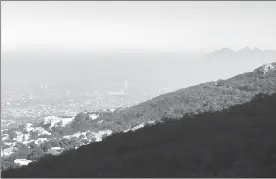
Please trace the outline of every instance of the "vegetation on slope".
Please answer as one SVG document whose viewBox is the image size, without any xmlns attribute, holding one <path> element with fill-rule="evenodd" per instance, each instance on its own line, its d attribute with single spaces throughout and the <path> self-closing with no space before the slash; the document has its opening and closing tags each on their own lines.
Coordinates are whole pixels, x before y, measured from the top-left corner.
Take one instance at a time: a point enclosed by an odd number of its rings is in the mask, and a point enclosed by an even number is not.
<svg viewBox="0 0 276 179">
<path fill-rule="evenodd" d="M 184 120 L 174 120 L 164 119 L 165 122 L 143 128 L 135 132 L 125 133 L 119 133 L 107 138 L 102 143 L 95 143 L 84 146 L 76 150 L 71 150 L 59 156 L 45 156 L 39 161 L 16 170 L 7 170 L 2 173 L 2 177 L 276 177 L 276 145 L 275 141 L 276 133 L 276 94 L 270 95 L 257 95 L 254 100 L 246 104 L 238 105 L 222 111 L 212 112 L 207 112 L 193 116 L 186 116 L 182 118 Z"/>
<path fill-rule="evenodd" d="M 157 97 L 130 108 L 108 116 L 102 116 L 99 120 L 104 120 L 103 127 L 117 131 L 121 131 L 131 126 L 136 126 L 142 123 L 145 123 L 149 121 L 159 121 L 165 117 L 174 119 L 178 119 L 188 114 L 198 114 L 202 112 L 213 111 L 219 111 L 238 104 L 242 104 L 250 101 L 256 94 L 261 93 L 270 94 L 276 92 L 276 70 L 271 70 L 264 74 L 262 69 L 265 67 L 261 67 L 251 72 L 241 74 L 226 80 L 219 80 L 215 82 L 210 82 L 178 90 L 177 91 L 161 95 Z M 276 62 L 272 64 L 276 66 Z"/>
</svg>

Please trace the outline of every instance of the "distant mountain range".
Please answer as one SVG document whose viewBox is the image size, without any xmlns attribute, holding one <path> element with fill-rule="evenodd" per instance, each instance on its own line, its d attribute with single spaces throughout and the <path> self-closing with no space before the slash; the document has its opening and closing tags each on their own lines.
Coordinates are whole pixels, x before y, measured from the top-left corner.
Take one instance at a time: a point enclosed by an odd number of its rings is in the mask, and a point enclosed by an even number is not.
<svg viewBox="0 0 276 179">
<path fill-rule="evenodd" d="M 134 131 L 145 126 L 155 124 L 162 121 L 163 118 L 176 119 L 180 119 L 187 115 L 192 116 L 202 113 L 219 111 L 227 109 L 232 106 L 246 103 L 250 101 L 257 95 L 261 93 L 268 94 L 276 93 L 276 62 L 261 66 L 253 71 L 241 74 L 225 80 L 213 81 L 182 89 L 169 93 L 161 95 L 152 99 L 129 108 L 122 109 L 118 109 L 113 112 L 103 112 L 99 113 L 91 112 L 81 112 L 76 117 L 68 118 L 46 117 L 43 122 L 35 124 L 28 124 L 22 125 L 17 128 L 3 131 L 1 131 L 2 139 L 2 164 L 3 169 L 11 168 L 16 168 L 20 165 L 24 165 L 27 163 L 38 160 L 45 154 L 59 154 L 65 150 L 74 149 L 92 142 L 98 142 L 107 136 L 116 133 Z M 15 159 L 23 159 L 19 161 Z"/>
<path fill-rule="evenodd" d="M 276 51 L 272 50 L 262 50 L 256 47 L 252 48 L 246 47 L 245 48 L 235 51 L 231 49 L 227 48 L 220 49 L 210 53 L 205 56 L 204 58 L 208 60 L 214 60 L 217 62 L 221 61 L 225 62 L 229 61 L 233 63 L 234 62 L 241 63 L 241 65 L 243 65 L 247 63 L 249 65 L 255 63 L 261 63 L 259 62 L 265 63 L 269 63 L 276 60 Z M 230 62 L 229 65 L 231 64 Z"/>
<path fill-rule="evenodd" d="M 275 50 L 262 50 L 256 47 L 252 48 L 248 47 L 244 47 L 246 48 L 243 48 L 237 51 L 233 50 L 229 48 L 225 48 L 219 49 L 209 54 L 212 54 L 210 55 L 219 54 L 223 54 L 227 55 L 232 54 L 245 54 L 250 55 L 263 54 L 267 54 L 271 55 L 274 54 L 275 56 L 276 52 Z"/>
<path fill-rule="evenodd" d="M 139 94 L 146 92 L 151 93 L 147 96 L 152 97 L 159 95 L 158 89 L 166 88 L 171 91 L 186 87 L 195 85 L 220 78 L 226 79 L 246 71 L 251 71 L 263 64 L 274 62 L 276 58 L 275 53 L 268 53 L 270 50 L 260 50 L 263 52 L 258 55 L 243 55 L 237 51 L 233 51 L 233 54 L 214 52 L 206 54 L 198 54 L 202 56 L 192 57 L 183 53 L 127 53 L 123 54 L 117 53 L 112 54 L 80 53 L 74 53 L 74 52 L 58 54 L 54 53 L 48 53 L 48 57 L 45 53 L 38 53 L 36 58 L 32 53 L 24 54 L 19 54 L 13 53 L 7 56 L 2 64 L 2 91 L 6 93 L 12 92 L 16 93 L 23 90 L 30 91 L 40 86 L 40 84 L 48 84 L 48 88 L 55 85 L 55 89 L 62 88 L 67 88 L 73 91 L 82 89 L 88 92 L 92 86 L 99 91 L 116 91 L 120 89 L 125 80 L 129 82 L 129 91 L 139 91 Z M 137 93 L 138 100 L 145 100 L 145 97 L 139 97 Z M 197 73 L 205 73 L 201 76 Z M 66 64 L 66 68 L 62 67 Z"/>
</svg>

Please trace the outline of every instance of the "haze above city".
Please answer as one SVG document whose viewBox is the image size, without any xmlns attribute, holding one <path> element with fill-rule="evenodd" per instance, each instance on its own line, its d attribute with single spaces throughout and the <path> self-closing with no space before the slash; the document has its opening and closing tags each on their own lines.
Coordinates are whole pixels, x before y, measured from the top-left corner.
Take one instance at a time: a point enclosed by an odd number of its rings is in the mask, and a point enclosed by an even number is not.
<svg viewBox="0 0 276 179">
<path fill-rule="evenodd" d="M 52 2 L 48 1 L 40 2 L 33 2 L 1 2 L 1 37 L 2 52 L 33 51 L 44 51 L 48 50 L 73 52 L 131 52 L 135 51 L 152 52 L 189 52 L 204 53 L 209 52 L 226 47 L 236 50 L 243 48 L 246 46 L 264 49 L 276 49 L 276 23 L 275 19 L 276 13 L 276 3 L 271 1 L 263 2 L 259 1 L 255 2 L 184 2 L 176 1 L 172 2 L 168 1 L 158 2 L 125 2 L 121 1 L 113 2 L 78 2 L 74 1 L 64 2 Z"/>
<path fill-rule="evenodd" d="M 115 1 L 117 2 L 81 1 L 54 2 L 49 1 L 33 2 L 29 1 L 21 2 L 6 2 L 1 2 L 1 95 L 2 119 L 9 121 L 20 121 L 24 116 L 35 120 L 42 119 L 44 115 L 65 115 L 79 112 L 83 110 L 96 110 L 130 106 L 155 97 L 162 94 L 190 86 L 220 79 L 225 79 L 244 72 L 253 70 L 263 64 L 275 61 L 276 57 L 276 23 L 276 2 L 204 2 L 172 1 L 147 2 L 141 1 L 131 2 Z"/>
</svg>

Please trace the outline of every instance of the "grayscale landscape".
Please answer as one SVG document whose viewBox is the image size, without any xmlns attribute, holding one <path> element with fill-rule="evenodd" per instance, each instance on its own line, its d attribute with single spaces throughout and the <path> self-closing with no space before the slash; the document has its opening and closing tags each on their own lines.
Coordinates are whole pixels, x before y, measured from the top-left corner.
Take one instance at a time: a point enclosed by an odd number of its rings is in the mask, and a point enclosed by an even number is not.
<svg viewBox="0 0 276 179">
<path fill-rule="evenodd" d="M 129 2 L 94 2 L 90 1 L 46 2 L 6 2 L 1 2 L 1 168 L 3 177 L 139 177 L 276 177 L 275 143 L 273 140 L 276 115 L 274 111 L 276 87 L 276 22 L 276 2 L 187 2 L 183 1 Z M 259 141 L 263 141 L 263 145 L 255 146 Z M 198 148 L 206 148 L 205 152 Z"/>
</svg>

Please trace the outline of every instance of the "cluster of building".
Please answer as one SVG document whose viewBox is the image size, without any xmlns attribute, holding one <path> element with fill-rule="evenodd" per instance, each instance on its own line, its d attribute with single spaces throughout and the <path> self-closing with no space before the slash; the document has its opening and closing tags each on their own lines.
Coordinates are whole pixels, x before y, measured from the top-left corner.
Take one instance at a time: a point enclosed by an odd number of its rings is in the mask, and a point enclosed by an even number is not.
<svg viewBox="0 0 276 179">
<path fill-rule="evenodd" d="M 19 100 L 18 98 L 13 101 L 11 97 L 3 100 L 1 105 L 2 107 L 1 114 L 1 118 L 5 120 L 9 117 L 13 119 L 24 117 L 25 118 L 37 118 L 43 116 L 54 115 L 58 116 L 59 115 L 67 115 L 71 116 L 79 112 L 84 110 L 95 111 L 102 109 L 113 109 L 121 107 L 125 107 L 133 105 L 139 102 L 136 100 L 129 99 L 123 94 L 119 94 L 119 95 L 111 93 L 103 94 L 98 93 L 94 94 L 93 92 L 93 98 L 91 98 L 91 94 L 81 94 L 80 98 L 74 97 L 77 99 L 65 99 L 61 101 L 56 101 L 56 99 L 50 100 L 52 99 L 47 99 L 45 103 L 43 100 L 37 100 L 40 97 L 35 97 L 31 95 L 27 98 L 24 94 Z M 36 99 L 37 101 L 31 101 Z"/>
</svg>

